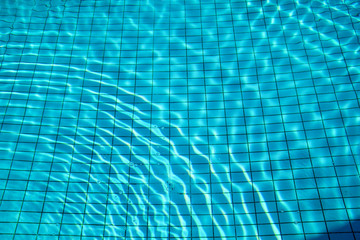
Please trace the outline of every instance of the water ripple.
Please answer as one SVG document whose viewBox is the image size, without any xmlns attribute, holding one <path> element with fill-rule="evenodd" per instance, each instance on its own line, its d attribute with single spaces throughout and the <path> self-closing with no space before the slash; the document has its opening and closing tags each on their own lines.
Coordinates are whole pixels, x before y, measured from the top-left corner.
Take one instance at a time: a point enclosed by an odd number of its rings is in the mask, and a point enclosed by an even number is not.
<svg viewBox="0 0 360 240">
<path fill-rule="evenodd" d="M 286 226 L 291 225 L 291 233 L 308 238 L 308 233 L 317 233 L 316 224 L 326 224 L 326 233 L 331 231 L 330 222 L 324 219 L 313 222 L 305 215 L 319 210 L 311 203 L 304 211 L 302 201 L 321 201 L 324 218 L 328 219 L 327 201 L 340 200 L 347 211 L 346 220 L 355 219 L 349 212 L 359 207 L 351 199 L 334 197 L 339 190 L 343 194 L 347 188 L 357 186 L 356 150 L 357 122 L 351 116 L 343 119 L 346 110 L 358 111 L 356 89 L 358 51 L 353 47 L 360 42 L 353 24 L 359 23 L 355 2 L 332 4 L 322 1 L 265 1 L 261 3 L 247 1 L 210 3 L 191 1 L 185 3 L 174 1 L 132 3 L 101 1 L 59 1 L 2 1 L 0 13 L 7 18 L 0 21 L 1 63 L 0 80 L 4 87 L 0 92 L 1 110 L 1 148 L 4 158 L 2 181 L 6 190 L 1 195 L 1 207 L 16 201 L 11 211 L 1 208 L 1 214 L 12 214 L 20 209 L 22 213 L 9 217 L 12 232 L 0 232 L 14 236 L 36 235 L 38 239 L 55 237 L 126 238 L 137 239 L 242 238 L 247 239 L 269 237 L 280 239 L 289 233 Z M 314 177 L 330 167 L 329 190 L 325 195 L 324 177 Z M 312 58 L 326 59 L 325 70 L 316 72 Z M 350 157 L 343 169 L 335 164 L 335 156 L 345 159 L 345 155 Z M 26 173 L 30 176 L 21 188 L 12 185 Z M 25 214 L 29 212 L 39 215 L 36 227 Z M 341 82 L 345 76 L 352 77 L 351 90 Z M 344 140 L 333 140 L 339 133 Z"/>
</svg>

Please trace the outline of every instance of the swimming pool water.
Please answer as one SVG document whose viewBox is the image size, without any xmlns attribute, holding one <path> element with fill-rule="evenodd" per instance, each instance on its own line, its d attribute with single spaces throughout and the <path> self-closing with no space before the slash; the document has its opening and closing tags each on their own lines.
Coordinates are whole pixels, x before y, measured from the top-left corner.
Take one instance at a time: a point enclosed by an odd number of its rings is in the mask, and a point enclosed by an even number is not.
<svg viewBox="0 0 360 240">
<path fill-rule="evenodd" d="M 359 108 L 360 76 L 360 2 L 355 0 L 334 1 L 286 0 L 167 0 L 163 1 L 143 0 L 1 0 L 0 5 L 0 199 L 0 239 L 183 239 L 271 240 L 329 239 L 360 240 L 360 112 Z"/>
</svg>

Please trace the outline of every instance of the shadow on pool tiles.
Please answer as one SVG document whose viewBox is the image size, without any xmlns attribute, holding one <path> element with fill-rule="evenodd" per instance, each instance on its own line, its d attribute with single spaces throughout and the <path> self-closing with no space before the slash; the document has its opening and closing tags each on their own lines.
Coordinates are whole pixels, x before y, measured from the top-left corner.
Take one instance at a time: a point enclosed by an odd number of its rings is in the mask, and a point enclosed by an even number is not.
<svg viewBox="0 0 360 240">
<path fill-rule="evenodd" d="M 315 236 L 306 239 L 313 240 L 360 240 L 360 218 L 359 220 L 351 221 L 351 226 L 349 221 L 345 224 L 338 227 L 332 228 L 329 234 L 322 234 L 317 236 L 313 235 Z M 351 233 L 353 229 L 354 233 Z"/>
</svg>

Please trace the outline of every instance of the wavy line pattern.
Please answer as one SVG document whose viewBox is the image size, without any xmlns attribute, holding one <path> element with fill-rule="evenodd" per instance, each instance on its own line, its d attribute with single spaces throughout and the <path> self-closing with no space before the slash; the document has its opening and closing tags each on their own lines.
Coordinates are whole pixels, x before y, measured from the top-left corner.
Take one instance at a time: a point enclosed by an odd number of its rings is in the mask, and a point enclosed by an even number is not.
<svg viewBox="0 0 360 240">
<path fill-rule="evenodd" d="M 360 231 L 359 123 L 360 119 L 359 102 L 359 14 L 357 1 L 340 1 L 274 0 L 258 1 L 239 0 L 199 1 L 57 0 L 12 1 L 6 0 L 0 2 L 0 128 L 0 239 L 210 239 L 359 239 Z"/>
</svg>

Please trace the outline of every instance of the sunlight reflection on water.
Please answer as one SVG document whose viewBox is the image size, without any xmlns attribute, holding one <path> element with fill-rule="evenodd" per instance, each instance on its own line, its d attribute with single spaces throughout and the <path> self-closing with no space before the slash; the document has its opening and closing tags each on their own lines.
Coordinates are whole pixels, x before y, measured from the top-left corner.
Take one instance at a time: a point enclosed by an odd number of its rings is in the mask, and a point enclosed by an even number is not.
<svg viewBox="0 0 360 240">
<path fill-rule="evenodd" d="M 1 199 L 1 213 L 10 215 L 3 222 L 9 229 L 0 228 L 0 234 L 27 236 L 48 239 L 55 236 L 119 238 L 230 239 L 281 239 L 289 237 L 307 238 L 332 231 L 333 221 L 342 220 L 340 225 L 356 219 L 359 206 L 348 191 L 359 187 L 358 144 L 359 101 L 354 86 L 358 79 L 357 51 L 353 51 L 359 39 L 354 24 L 359 22 L 354 1 L 346 4 L 296 1 L 264 2 L 237 1 L 204 2 L 192 1 L 131 2 L 123 1 L 56 1 L 2 1 L 0 14 L 7 17 L 0 23 L 1 81 L 5 88 L 0 93 L 3 107 L 1 151 L 13 154 L 8 158 L 4 158 Z"/>
</svg>

